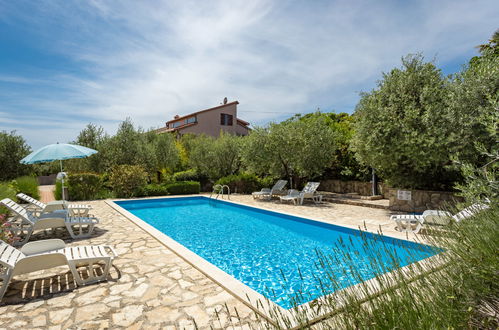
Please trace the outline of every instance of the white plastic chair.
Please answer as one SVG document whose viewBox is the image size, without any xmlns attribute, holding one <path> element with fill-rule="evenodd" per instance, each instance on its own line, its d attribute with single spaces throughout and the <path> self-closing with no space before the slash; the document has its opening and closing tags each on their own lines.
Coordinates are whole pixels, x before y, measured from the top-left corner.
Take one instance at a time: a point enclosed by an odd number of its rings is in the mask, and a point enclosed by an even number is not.
<svg viewBox="0 0 499 330">
<path fill-rule="evenodd" d="M 418 233 L 421 229 L 424 223 L 442 225 L 448 225 L 453 220 L 456 222 L 469 218 L 481 211 L 491 207 L 487 204 L 475 203 L 462 210 L 454 215 L 447 211 L 429 210 L 424 211 L 422 215 L 393 215 L 389 218 L 396 223 L 398 231 Z"/>
<path fill-rule="evenodd" d="M 15 215 L 6 222 L 10 225 L 9 230 L 16 236 L 22 239 L 16 243 L 19 244 L 23 244 L 27 242 L 34 231 L 39 230 L 51 229 L 61 227 L 66 227 L 66 228 L 73 239 L 84 238 L 89 237 L 92 233 L 95 225 L 99 223 L 98 219 L 94 217 L 79 217 L 71 216 L 66 212 L 55 212 L 46 214 L 36 217 L 29 211 L 10 199 L 6 198 L 0 201 L 0 205 L 4 206 Z"/>
<path fill-rule="evenodd" d="M 0 300 L 2 299 L 13 276 L 29 273 L 60 266 L 67 265 L 71 271 L 75 280 L 78 285 L 84 285 L 104 280 L 107 278 L 112 262 L 118 255 L 111 246 L 98 245 L 94 245 L 67 247 L 63 241 L 59 239 L 51 239 L 32 242 L 26 244 L 19 250 L 0 240 L 0 280 L 2 281 L 0 291 Z M 79 272 L 78 268 L 86 265 L 88 277 L 84 279 Z M 103 263 L 103 269 L 101 274 L 97 274 L 95 266 L 101 267 Z"/>
<path fill-rule="evenodd" d="M 75 216 L 88 216 L 89 212 L 92 208 L 92 205 L 76 204 L 69 204 L 65 201 L 59 201 L 53 202 L 46 204 L 23 193 L 20 193 L 16 195 L 20 199 L 30 204 L 30 210 L 38 212 L 41 214 L 53 212 L 58 210 L 65 209 L 69 211 L 70 215 Z"/>
<path fill-rule="evenodd" d="M 262 188 L 262 190 L 258 192 L 253 192 L 252 195 L 254 199 L 258 199 L 257 198 L 270 200 L 271 199 L 273 195 L 283 195 L 286 193 L 284 189 L 287 183 L 287 180 L 278 180 L 274 186 L 270 189 L 271 188 Z"/>
</svg>

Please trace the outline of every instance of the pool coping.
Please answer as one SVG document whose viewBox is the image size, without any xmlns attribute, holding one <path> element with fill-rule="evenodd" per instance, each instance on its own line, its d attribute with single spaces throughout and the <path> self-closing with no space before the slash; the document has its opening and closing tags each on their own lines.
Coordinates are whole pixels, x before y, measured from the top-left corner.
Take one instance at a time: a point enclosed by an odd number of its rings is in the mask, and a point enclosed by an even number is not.
<svg viewBox="0 0 499 330">
<path fill-rule="evenodd" d="M 285 324 L 294 329 L 303 326 L 295 321 L 302 318 L 298 315 L 306 314 L 309 324 L 316 323 L 341 311 L 347 302 L 341 299 L 346 291 L 356 295 L 360 304 L 381 294 L 390 288 L 397 285 L 397 283 L 381 289 L 376 277 L 320 297 L 291 309 L 285 309 L 222 270 L 152 226 L 114 202 L 123 201 L 134 201 L 159 199 L 196 197 L 209 199 L 210 197 L 199 195 L 183 195 L 181 196 L 163 196 L 143 198 L 105 200 L 107 204 L 124 216 L 199 271 L 222 287 L 261 316 L 275 325 L 277 319 L 280 325 Z M 411 269 L 416 263 L 424 268 L 429 264 L 441 263 L 440 253 L 381 275 L 377 278 L 383 278 L 388 281 L 394 280 L 397 270 L 415 276 L 420 276 Z M 228 200 L 222 201 L 246 207 L 273 212 L 336 226 L 359 230 L 359 227 L 344 225 L 332 224 L 324 220 L 294 214 Z M 339 302 L 333 309 L 320 312 L 314 307 L 317 301 L 334 299 Z M 426 244 L 423 243 L 383 234 L 386 237 L 413 243 Z M 380 235 L 380 233 L 371 231 L 366 228 L 365 232 Z"/>
</svg>

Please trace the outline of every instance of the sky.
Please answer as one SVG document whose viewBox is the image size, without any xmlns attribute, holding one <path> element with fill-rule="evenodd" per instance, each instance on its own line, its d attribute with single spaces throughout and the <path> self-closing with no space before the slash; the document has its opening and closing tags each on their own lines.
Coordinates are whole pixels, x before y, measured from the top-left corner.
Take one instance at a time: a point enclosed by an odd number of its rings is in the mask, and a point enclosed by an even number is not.
<svg viewBox="0 0 499 330">
<path fill-rule="evenodd" d="M 102 125 L 110 133 L 114 133 L 120 122 L 130 117 L 135 124 L 147 129 L 161 127 L 176 114 L 182 115 L 219 105 L 225 96 L 230 101 L 239 100 L 238 117 L 258 126 L 285 119 L 296 113 L 308 113 L 316 110 L 352 113 L 359 100 L 359 93 L 372 90 L 383 73 L 400 66 L 400 58 L 411 53 L 422 53 L 428 61 L 433 61 L 446 74 L 457 72 L 477 53 L 475 46 L 486 42 L 498 27 L 499 2 L 495 0 L 334 1 L 236 0 L 227 1 L 93 0 L 58 0 L 48 1 L 0 0 L 0 130 L 16 131 L 35 149 L 50 143 L 73 141 L 87 123 Z"/>
</svg>

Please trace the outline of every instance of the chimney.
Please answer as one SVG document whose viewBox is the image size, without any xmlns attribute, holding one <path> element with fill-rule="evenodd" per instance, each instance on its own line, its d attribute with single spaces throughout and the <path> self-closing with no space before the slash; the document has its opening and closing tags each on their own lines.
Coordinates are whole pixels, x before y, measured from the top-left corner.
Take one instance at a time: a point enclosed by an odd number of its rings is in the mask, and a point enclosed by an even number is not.
<svg viewBox="0 0 499 330">
<path fill-rule="evenodd" d="M 181 117 L 179 115 L 175 115 L 174 118 L 175 119 L 177 119 Z"/>
</svg>

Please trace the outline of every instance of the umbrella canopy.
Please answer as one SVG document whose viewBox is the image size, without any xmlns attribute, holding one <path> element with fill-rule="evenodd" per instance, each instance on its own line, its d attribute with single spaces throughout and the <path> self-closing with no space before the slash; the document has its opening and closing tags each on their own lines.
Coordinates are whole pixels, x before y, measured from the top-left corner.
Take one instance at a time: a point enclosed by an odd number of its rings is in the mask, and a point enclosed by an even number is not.
<svg viewBox="0 0 499 330">
<path fill-rule="evenodd" d="M 58 143 L 45 146 L 33 152 L 21 160 L 20 162 L 24 164 L 35 164 L 54 161 L 55 160 L 61 160 L 77 158 L 84 158 L 96 153 L 96 150 L 81 146 L 77 145 L 67 144 L 60 144 Z"/>
</svg>

